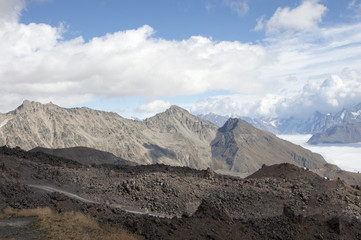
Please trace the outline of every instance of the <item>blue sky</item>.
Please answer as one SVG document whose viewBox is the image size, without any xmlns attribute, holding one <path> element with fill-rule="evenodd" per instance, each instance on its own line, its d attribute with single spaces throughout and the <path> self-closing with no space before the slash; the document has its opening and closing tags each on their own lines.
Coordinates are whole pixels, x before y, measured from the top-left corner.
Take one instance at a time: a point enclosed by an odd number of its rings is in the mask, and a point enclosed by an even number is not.
<svg viewBox="0 0 361 240">
<path fill-rule="evenodd" d="M 21 22 L 26 23 L 36 22 L 49 24 L 55 26 L 62 22 L 67 25 L 68 31 L 64 36 L 68 39 L 81 35 L 87 41 L 94 37 L 99 37 L 109 33 L 131 29 L 135 29 L 144 25 L 151 25 L 157 33 L 153 36 L 173 40 L 180 40 L 199 35 L 211 38 L 220 41 L 230 41 L 253 42 L 262 41 L 265 33 L 254 31 L 256 20 L 262 16 L 271 17 L 278 7 L 296 7 L 303 1 L 280 0 L 276 1 L 254 0 L 250 1 L 200 0 L 165 0 L 161 1 L 117 0 L 78 0 L 74 1 L 68 0 L 49 0 L 47 1 L 33 1 L 28 3 L 27 10 L 22 12 Z M 346 1 L 334 0 L 330 1 L 322 1 L 329 7 L 321 25 L 353 21 L 349 16 L 353 14 Z"/>
<path fill-rule="evenodd" d="M 337 111 L 343 107 L 348 107 L 361 102 L 361 0 L 306 0 L 302 1 L 234 0 L 164 0 L 160 1 L 78 0 L 0 0 L 0 81 L 1 87 L 0 112 L 10 111 L 26 99 L 45 103 L 51 101 L 63 107 L 85 106 L 108 111 L 118 112 L 121 116 L 144 118 L 166 109 L 172 104 L 177 104 L 195 113 L 213 112 L 225 115 L 243 115 L 259 117 L 306 117 L 316 110 L 323 112 Z"/>
</svg>

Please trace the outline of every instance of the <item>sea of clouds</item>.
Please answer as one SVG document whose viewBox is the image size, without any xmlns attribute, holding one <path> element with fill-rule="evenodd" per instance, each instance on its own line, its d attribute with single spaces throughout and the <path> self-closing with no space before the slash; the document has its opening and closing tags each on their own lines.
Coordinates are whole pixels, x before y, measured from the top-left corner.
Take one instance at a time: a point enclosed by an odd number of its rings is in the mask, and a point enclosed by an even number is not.
<svg viewBox="0 0 361 240">
<path fill-rule="evenodd" d="M 347 144 L 336 144 L 332 145 L 328 144 L 314 145 L 307 144 L 307 142 L 312 135 L 277 135 L 281 138 L 303 147 L 312 151 L 313 152 L 321 154 L 327 162 L 334 164 L 344 170 L 355 172 L 361 172 L 361 143 Z"/>
</svg>

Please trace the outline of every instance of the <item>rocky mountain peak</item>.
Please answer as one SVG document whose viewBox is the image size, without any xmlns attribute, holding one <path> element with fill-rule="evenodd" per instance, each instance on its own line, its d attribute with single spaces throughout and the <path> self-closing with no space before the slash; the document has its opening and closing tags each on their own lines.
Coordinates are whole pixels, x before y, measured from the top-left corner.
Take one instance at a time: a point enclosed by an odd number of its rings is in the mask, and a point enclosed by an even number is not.
<svg viewBox="0 0 361 240">
<path fill-rule="evenodd" d="M 24 100 L 22 104 L 17 108 L 19 109 L 23 109 L 25 110 L 37 108 L 41 106 L 41 103 L 27 100 Z"/>
<path fill-rule="evenodd" d="M 186 110 L 178 106 L 174 105 L 171 106 L 171 107 L 164 112 L 158 114 L 153 117 L 149 118 L 144 121 L 149 125 L 151 125 L 155 123 L 158 125 L 158 124 L 174 122 L 180 123 L 191 122 L 206 122 L 201 119 L 191 114 Z"/>
<path fill-rule="evenodd" d="M 39 102 L 32 101 L 26 100 L 24 100 L 22 104 L 15 110 L 15 113 L 32 112 L 36 112 L 42 110 L 46 108 L 55 108 L 59 106 L 55 105 L 51 102 L 47 103 L 48 104 L 43 104 Z"/>
<path fill-rule="evenodd" d="M 173 104 L 170 108 L 165 111 L 165 114 L 169 115 L 178 116 L 191 115 L 188 111 L 178 106 L 174 105 Z"/>
<path fill-rule="evenodd" d="M 220 132 L 226 132 L 233 131 L 237 129 L 237 131 L 241 131 L 242 132 L 247 131 L 247 132 L 252 129 L 255 129 L 252 125 L 245 121 L 239 118 L 229 118 L 224 125 L 224 126 L 219 129 Z"/>
</svg>

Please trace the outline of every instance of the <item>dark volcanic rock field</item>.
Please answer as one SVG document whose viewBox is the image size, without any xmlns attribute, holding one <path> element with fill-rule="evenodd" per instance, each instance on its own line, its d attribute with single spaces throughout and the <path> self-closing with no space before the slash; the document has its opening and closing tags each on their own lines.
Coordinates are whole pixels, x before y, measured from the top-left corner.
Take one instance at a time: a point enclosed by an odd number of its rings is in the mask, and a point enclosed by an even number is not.
<svg viewBox="0 0 361 240">
<path fill-rule="evenodd" d="M 351 186 L 339 179 L 327 180 L 307 170 L 288 164 L 264 166 L 258 171 L 245 179 L 217 174 L 210 170 L 196 170 L 185 167 L 172 167 L 164 165 L 131 166 L 119 165 L 89 165 L 42 153 L 27 152 L 17 148 L 12 149 L 4 147 L 0 148 L 0 205 L 18 209 L 48 206 L 58 212 L 79 211 L 97 220 L 101 226 L 120 226 L 144 239 L 361 239 L 361 192 L 359 186 Z"/>
</svg>

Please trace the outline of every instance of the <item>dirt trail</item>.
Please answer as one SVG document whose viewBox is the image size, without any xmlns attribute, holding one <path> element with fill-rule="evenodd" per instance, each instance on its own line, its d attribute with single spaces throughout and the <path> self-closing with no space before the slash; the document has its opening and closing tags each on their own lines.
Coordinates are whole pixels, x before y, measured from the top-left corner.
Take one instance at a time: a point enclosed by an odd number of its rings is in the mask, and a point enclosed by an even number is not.
<svg viewBox="0 0 361 240">
<path fill-rule="evenodd" d="M 40 189 L 49 192 L 56 192 L 61 193 L 71 198 L 87 203 L 102 204 L 102 203 L 81 197 L 80 196 L 60 189 L 48 186 L 40 185 L 27 185 L 30 187 Z M 145 215 L 162 218 L 168 218 L 170 219 L 174 217 L 179 217 L 175 215 L 169 215 L 161 213 L 152 212 L 146 211 L 139 211 L 127 209 L 126 207 L 118 204 L 105 204 L 113 208 L 121 209 L 123 211 L 134 214 L 141 215 Z"/>
</svg>

